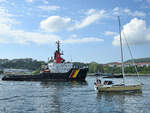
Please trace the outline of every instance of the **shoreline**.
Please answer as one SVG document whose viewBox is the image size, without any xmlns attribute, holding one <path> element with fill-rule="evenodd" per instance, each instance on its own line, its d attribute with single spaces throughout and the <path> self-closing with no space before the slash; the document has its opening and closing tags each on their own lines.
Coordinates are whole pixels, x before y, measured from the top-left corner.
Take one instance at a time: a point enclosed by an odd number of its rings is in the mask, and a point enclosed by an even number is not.
<svg viewBox="0 0 150 113">
<path fill-rule="evenodd" d="M 137 74 L 131 73 L 129 74 L 124 74 L 127 76 L 137 76 Z M 96 73 L 88 73 L 87 76 L 96 76 Z M 139 76 L 150 76 L 150 74 L 139 74 Z M 121 74 L 114 74 L 112 75 L 117 76 L 118 75 L 119 76 Z M 109 76 L 111 76 L 109 72 L 108 75 Z M 108 76 L 106 74 L 103 76 Z"/>
<path fill-rule="evenodd" d="M 127 76 L 136 76 L 138 74 L 124 74 Z M 150 74 L 139 74 L 139 76 L 150 76 Z"/>
</svg>

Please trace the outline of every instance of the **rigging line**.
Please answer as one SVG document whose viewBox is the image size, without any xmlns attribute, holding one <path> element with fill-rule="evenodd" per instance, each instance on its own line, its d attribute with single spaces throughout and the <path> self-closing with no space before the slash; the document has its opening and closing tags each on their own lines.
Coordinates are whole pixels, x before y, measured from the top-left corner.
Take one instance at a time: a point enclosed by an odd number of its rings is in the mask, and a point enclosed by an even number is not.
<svg viewBox="0 0 150 113">
<path fill-rule="evenodd" d="M 129 44 L 125 36 L 124 30 L 121 31 L 123 31 L 123 35 L 127 44 L 127 46 L 129 50 L 130 56 L 131 54 L 132 63 L 135 68 L 136 74 L 138 75 L 138 79 L 140 83 L 141 83 L 139 75 L 137 68 L 135 64 L 135 61 L 132 54 Z"/>
</svg>

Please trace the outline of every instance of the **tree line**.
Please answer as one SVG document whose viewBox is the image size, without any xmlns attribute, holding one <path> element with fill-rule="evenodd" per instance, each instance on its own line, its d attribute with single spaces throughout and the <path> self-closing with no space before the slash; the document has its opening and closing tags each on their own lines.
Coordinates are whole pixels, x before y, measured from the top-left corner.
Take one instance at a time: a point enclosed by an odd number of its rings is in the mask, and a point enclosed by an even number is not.
<svg viewBox="0 0 150 113">
<path fill-rule="evenodd" d="M 107 73 L 118 74 L 122 73 L 122 71 L 121 67 L 114 67 L 116 66 L 112 67 L 111 67 L 107 65 L 99 64 L 95 62 L 92 62 L 88 64 L 89 69 L 89 73 L 99 73 L 97 72 L 103 73 Z M 144 66 L 142 67 L 136 67 L 138 71 L 138 73 L 143 74 L 150 74 L 150 66 Z M 131 74 L 136 74 L 136 71 L 135 66 L 128 66 L 130 67 L 125 67 L 124 70 L 126 74 L 130 74 L 133 73 Z"/>
<path fill-rule="evenodd" d="M 35 71 L 35 70 L 39 72 L 41 65 L 47 64 L 45 63 L 47 62 L 35 60 L 31 58 L 26 58 L 24 59 L 15 59 L 11 60 L 5 59 L 0 59 L 0 69 L 8 68 L 21 69 L 26 69 Z M 121 73 L 121 67 L 112 67 L 105 65 L 94 62 L 89 63 L 73 62 L 74 66 L 79 67 L 88 66 L 89 70 L 87 71 L 90 73 L 95 73 L 99 72 L 104 73 L 113 73 L 117 74 Z M 149 74 L 150 72 L 150 65 L 149 67 L 145 66 L 141 67 L 137 67 L 139 73 L 144 74 Z M 129 66 L 131 67 L 125 67 L 125 73 L 135 73 L 136 71 L 135 72 L 135 67 L 133 66 Z"/>
<path fill-rule="evenodd" d="M 45 64 L 45 62 L 44 61 L 40 61 L 34 60 L 31 58 L 27 58 L 23 59 L 15 59 L 11 60 L 5 59 L 0 59 L 0 69 L 9 68 L 20 69 L 24 69 L 33 70 L 40 69 L 41 65 Z"/>
</svg>

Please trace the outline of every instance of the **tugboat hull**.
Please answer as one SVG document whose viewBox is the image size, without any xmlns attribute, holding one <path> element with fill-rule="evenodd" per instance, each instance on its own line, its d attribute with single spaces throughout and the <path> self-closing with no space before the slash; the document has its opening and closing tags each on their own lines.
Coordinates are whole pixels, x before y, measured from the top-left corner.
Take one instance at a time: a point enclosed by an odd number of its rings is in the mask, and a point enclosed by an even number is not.
<svg viewBox="0 0 150 113">
<path fill-rule="evenodd" d="M 86 76 L 87 74 L 88 68 L 85 68 L 81 69 L 71 69 L 69 72 L 65 73 L 48 73 L 50 72 L 41 73 L 37 75 L 7 75 L 2 78 L 2 80 L 9 81 L 40 81 L 55 80 L 62 80 L 69 81 L 74 80 L 81 81 L 85 81 Z"/>
</svg>

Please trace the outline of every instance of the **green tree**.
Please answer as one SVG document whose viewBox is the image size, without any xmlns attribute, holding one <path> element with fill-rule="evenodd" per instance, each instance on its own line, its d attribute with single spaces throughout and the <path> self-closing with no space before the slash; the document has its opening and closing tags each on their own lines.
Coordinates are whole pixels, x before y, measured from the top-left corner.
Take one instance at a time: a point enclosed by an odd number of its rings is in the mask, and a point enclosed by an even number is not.
<svg viewBox="0 0 150 113">
<path fill-rule="evenodd" d="M 89 73 L 95 73 L 99 71 L 102 72 L 104 72 L 103 65 L 99 64 L 95 62 L 91 62 L 89 65 Z"/>
<path fill-rule="evenodd" d="M 35 75 L 40 73 L 40 70 L 38 69 L 35 70 L 31 73 Z"/>
</svg>

